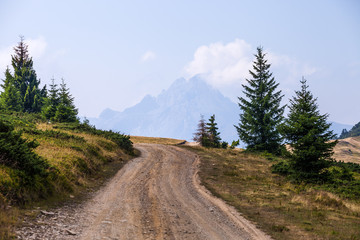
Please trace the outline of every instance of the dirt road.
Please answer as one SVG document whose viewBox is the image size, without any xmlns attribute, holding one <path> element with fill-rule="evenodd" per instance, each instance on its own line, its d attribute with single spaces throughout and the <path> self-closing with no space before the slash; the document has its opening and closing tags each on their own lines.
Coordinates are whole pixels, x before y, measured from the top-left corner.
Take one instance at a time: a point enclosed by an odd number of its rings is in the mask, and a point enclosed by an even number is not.
<svg viewBox="0 0 360 240">
<path fill-rule="evenodd" d="M 177 147 L 171 146 L 148 144 L 139 144 L 135 147 L 141 151 L 141 157 L 132 160 L 121 169 L 112 180 L 91 199 L 81 207 L 81 213 L 74 211 L 77 226 L 67 236 L 58 236 L 63 239 L 176 239 L 271 239 L 238 214 L 235 210 L 211 195 L 199 184 L 196 173 L 199 162 L 198 157 L 193 153 Z M 48 237 L 44 235 L 42 239 Z"/>
</svg>

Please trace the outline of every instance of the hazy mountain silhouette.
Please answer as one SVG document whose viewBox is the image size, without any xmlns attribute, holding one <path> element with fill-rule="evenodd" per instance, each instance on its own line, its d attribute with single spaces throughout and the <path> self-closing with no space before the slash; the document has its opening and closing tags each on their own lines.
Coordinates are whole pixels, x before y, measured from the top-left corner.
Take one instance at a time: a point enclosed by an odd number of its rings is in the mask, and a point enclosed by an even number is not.
<svg viewBox="0 0 360 240">
<path fill-rule="evenodd" d="M 165 137 L 191 140 L 196 129 L 201 113 L 207 121 L 211 115 L 215 114 L 216 119 L 222 139 L 230 143 L 238 138 L 236 130 L 233 125 L 238 123 L 240 110 L 237 104 L 222 95 L 220 92 L 209 85 L 199 77 L 196 76 L 188 80 L 181 78 L 177 80 L 166 90 L 164 90 L 156 97 L 148 95 L 143 98 L 141 102 L 120 112 L 109 109 L 105 109 L 98 118 L 89 118 L 90 122 L 98 128 L 103 129 L 119 131 L 126 134 L 141 136 L 160 137 Z M 350 129 L 352 126 L 333 122 L 331 128 L 339 136 L 343 128 Z"/>
<path fill-rule="evenodd" d="M 89 120 L 98 128 L 115 130 L 126 134 L 142 136 L 162 137 L 166 137 L 191 140 L 196 129 L 201 113 L 207 121 L 211 115 L 214 114 L 223 140 L 230 142 L 238 138 L 236 130 L 233 125 L 237 123 L 239 118 L 239 108 L 236 103 L 225 97 L 217 90 L 213 88 L 205 82 L 199 77 L 194 77 L 187 81 L 183 78 L 176 80 L 171 86 L 156 97 L 148 95 L 143 98 L 141 102 L 132 107 L 126 109 L 122 112 L 114 111 L 110 109 L 106 109 L 100 114 L 99 118 Z"/>
</svg>

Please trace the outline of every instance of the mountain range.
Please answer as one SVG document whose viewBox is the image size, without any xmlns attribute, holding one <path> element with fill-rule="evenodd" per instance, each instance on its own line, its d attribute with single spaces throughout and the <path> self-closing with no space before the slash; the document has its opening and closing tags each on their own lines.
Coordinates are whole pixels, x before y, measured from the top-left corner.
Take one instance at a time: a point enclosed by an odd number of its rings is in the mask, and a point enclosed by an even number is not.
<svg viewBox="0 0 360 240">
<path fill-rule="evenodd" d="M 90 123 L 101 129 L 119 131 L 126 134 L 140 136 L 163 137 L 191 140 L 196 128 L 202 114 L 207 121 L 213 113 L 218 124 L 221 139 L 230 143 L 238 138 L 236 130 L 233 125 L 238 123 L 240 111 L 238 105 L 223 95 L 216 89 L 210 86 L 198 76 L 196 76 L 188 80 L 182 78 L 178 79 L 166 90 L 164 90 L 156 97 L 148 95 L 143 98 L 141 102 L 120 112 L 109 109 L 105 109 L 98 118 L 89 118 Z M 348 129 L 352 126 L 332 122 L 332 130 L 339 135 L 344 128 Z"/>
</svg>

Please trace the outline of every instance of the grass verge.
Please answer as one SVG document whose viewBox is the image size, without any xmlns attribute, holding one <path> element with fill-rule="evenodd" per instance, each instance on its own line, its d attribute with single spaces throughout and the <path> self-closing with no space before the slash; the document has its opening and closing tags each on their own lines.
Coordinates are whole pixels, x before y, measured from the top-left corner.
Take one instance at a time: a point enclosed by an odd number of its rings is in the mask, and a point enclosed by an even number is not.
<svg viewBox="0 0 360 240">
<path fill-rule="evenodd" d="M 27 114 L 10 114 L 0 113 L 0 120 L 9 124 L 14 128 L 14 134 L 21 134 L 21 138 L 26 139 L 26 142 L 34 142 L 37 147 L 32 150 L 41 160 L 46 162 L 43 175 L 36 175 L 31 176 L 16 165 L 10 163 L 17 157 L 6 158 L 8 152 L 0 153 L 0 239 L 14 239 L 14 226 L 18 223 L 17 219 L 22 219 L 22 215 L 26 213 L 27 209 L 35 205 L 42 208 L 54 206 L 72 198 L 80 199 L 84 193 L 99 186 L 102 182 L 115 174 L 128 160 L 134 156 L 134 151 L 129 137 L 115 132 L 98 130 L 87 124 L 49 124 L 43 121 L 39 115 Z M 14 151 L 11 144 L 5 150 Z M 12 156 L 16 156 L 15 152 Z"/>
<path fill-rule="evenodd" d="M 291 183 L 284 177 L 271 172 L 271 166 L 273 162 L 258 155 L 245 153 L 238 150 L 208 149 L 201 147 L 184 147 L 198 154 L 201 158 L 201 162 L 199 174 L 203 185 L 207 188 L 216 196 L 221 198 L 234 207 L 246 217 L 254 222 L 263 230 L 276 239 L 360 239 L 360 199 L 347 199 L 312 185 Z"/>
</svg>

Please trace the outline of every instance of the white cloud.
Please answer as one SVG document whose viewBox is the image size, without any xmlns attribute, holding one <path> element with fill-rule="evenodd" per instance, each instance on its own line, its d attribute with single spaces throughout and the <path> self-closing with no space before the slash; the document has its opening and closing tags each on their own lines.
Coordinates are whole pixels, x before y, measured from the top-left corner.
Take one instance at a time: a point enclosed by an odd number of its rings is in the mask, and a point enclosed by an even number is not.
<svg viewBox="0 0 360 240">
<path fill-rule="evenodd" d="M 28 46 L 29 55 L 34 59 L 38 59 L 42 57 L 44 54 L 47 46 L 47 42 L 45 41 L 44 37 L 40 36 L 39 38 L 33 39 L 25 39 L 25 42 Z M 14 49 L 13 48 L 18 44 L 16 43 L 12 44 L 14 45 L 7 46 L 0 49 L 0 71 L 4 72 L 7 66 L 11 67 L 11 57 L 14 53 Z"/>
<path fill-rule="evenodd" d="M 195 51 L 193 60 L 185 66 L 185 71 L 187 75 L 191 77 L 200 73 L 206 81 L 216 87 L 230 86 L 236 84 L 243 83 L 244 79 L 249 77 L 249 70 L 252 70 L 255 51 L 250 44 L 243 40 L 239 39 L 235 39 L 234 41 L 226 44 L 219 42 L 201 46 Z M 301 76 L 308 76 L 313 74 L 318 71 L 318 69 L 305 63 L 300 63 L 295 59 L 288 56 L 268 51 L 265 48 L 266 58 L 272 66 L 271 71 L 276 70 L 276 72 L 280 74 L 282 79 L 275 76 L 279 81 L 294 82 L 301 78 Z"/>
<path fill-rule="evenodd" d="M 245 79 L 250 77 L 248 71 L 253 69 L 252 67 L 256 50 L 250 44 L 243 40 L 239 39 L 226 44 L 219 42 L 201 46 L 196 50 L 192 61 L 185 66 L 184 70 L 187 77 L 191 77 L 195 75 L 199 75 L 210 84 L 221 91 L 232 100 L 237 101 L 237 97 L 241 95 L 242 89 L 241 84 L 245 84 Z M 300 62 L 296 59 L 285 55 L 272 52 L 265 49 L 266 57 L 271 65 L 270 71 L 273 72 L 275 78 L 280 84 L 281 90 L 292 92 L 294 85 L 297 86 L 298 81 L 302 76 L 306 77 L 315 73 L 318 69 L 305 63 Z"/>
<path fill-rule="evenodd" d="M 227 44 L 220 43 L 220 42 L 211 44 L 207 46 L 201 46 L 195 51 L 193 60 L 185 67 L 185 71 L 190 77 L 201 73 L 207 81 L 215 87 L 219 87 L 225 85 L 231 85 L 235 83 L 238 83 L 248 76 L 248 70 L 250 69 L 252 62 L 252 50 L 251 45 L 245 42 L 244 40 L 236 39 L 236 40 Z"/>
<path fill-rule="evenodd" d="M 156 54 L 152 51 L 148 50 L 150 51 L 148 51 L 142 55 L 141 60 L 142 62 L 151 61 L 149 60 L 154 60 L 156 58 Z"/>
</svg>

